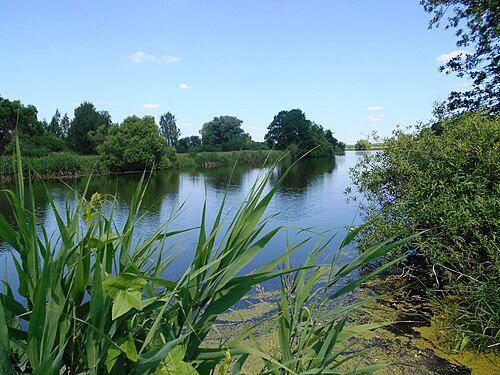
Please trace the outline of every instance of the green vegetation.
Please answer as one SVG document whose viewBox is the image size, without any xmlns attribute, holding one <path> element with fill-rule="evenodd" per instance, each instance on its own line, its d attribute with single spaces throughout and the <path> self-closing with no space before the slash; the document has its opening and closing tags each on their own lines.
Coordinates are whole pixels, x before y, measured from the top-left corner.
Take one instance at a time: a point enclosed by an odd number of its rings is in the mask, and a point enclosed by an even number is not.
<svg viewBox="0 0 500 375">
<path fill-rule="evenodd" d="M 473 52 L 462 51 L 439 69 L 447 74 L 454 72 L 460 77 L 468 77 L 472 84 L 469 90 L 461 92 L 454 91 L 449 96 L 445 106 L 448 111 L 455 112 L 480 110 L 486 113 L 500 115 L 500 27 L 500 8 L 497 0 L 477 0 L 473 1 L 441 0 L 421 0 L 420 2 L 426 11 L 434 15 L 428 27 L 438 27 L 445 16 L 447 23 L 446 28 L 458 28 L 455 34 L 458 38 L 457 47 L 468 50 L 472 48 Z"/>
<path fill-rule="evenodd" d="M 162 115 L 161 115 L 159 123 L 161 135 L 165 138 L 166 145 L 169 147 L 175 146 L 178 140 L 181 133 L 179 129 L 177 128 L 175 116 L 168 112 Z"/>
<path fill-rule="evenodd" d="M 141 215 L 141 203 L 145 193 L 143 177 L 130 203 L 128 218 L 122 226 L 113 221 L 114 198 L 95 193 L 89 201 L 75 193 L 74 203 L 69 201 L 64 212 L 59 212 L 54 204 L 50 204 L 57 223 L 57 230 L 50 234 L 37 218 L 31 183 L 23 178 L 18 146 L 15 167 L 18 173 L 15 189 L 2 192 L 13 208 L 15 227 L 0 215 L 0 238 L 11 246 L 19 288 L 15 292 L 7 282 L 0 296 L 0 372 L 7 374 L 25 373 L 42 374 L 167 374 L 171 373 L 206 374 L 232 366 L 233 373 L 239 372 L 249 355 L 260 356 L 264 364 L 261 373 L 284 374 L 299 372 L 326 373 L 350 364 L 354 369 L 351 373 L 366 373 L 381 368 L 382 364 L 362 369 L 356 363 L 355 356 L 343 354 L 342 344 L 347 344 L 353 335 L 380 325 L 355 325 L 345 329 L 348 314 L 364 304 L 337 305 L 332 303 L 396 262 L 392 262 L 364 277 L 346 282 L 344 278 L 361 267 L 401 245 L 402 241 L 390 241 L 369 249 L 350 263 L 340 266 L 315 264 L 324 254 L 331 239 L 319 240 L 304 265 L 296 270 L 289 266 L 288 258 L 312 238 L 295 245 L 283 244 L 283 254 L 249 275 L 240 275 L 241 271 L 281 229 L 265 226 L 273 216 L 265 216 L 266 209 L 284 177 L 266 193 L 272 170 L 256 182 L 226 229 L 222 230 L 223 202 L 212 226 L 207 223 L 204 208 L 199 228 L 171 232 L 167 229 L 175 217 L 159 226 L 151 236 L 136 238 L 134 228 Z M 204 347 L 205 338 L 216 329 L 216 319 L 245 296 L 254 286 L 276 277 L 282 278 L 277 314 L 247 329 L 245 333 L 213 347 Z M 176 234 L 196 229 L 198 240 L 191 264 L 178 280 L 165 279 L 173 259 L 168 251 Z M 262 331 L 278 331 L 279 347 L 273 352 L 261 351 L 259 341 Z M 347 246 L 356 234 L 357 229 L 348 235 L 341 246 Z M 314 287 L 319 281 L 323 283 L 319 289 Z"/>
<path fill-rule="evenodd" d="M 220 116 L 215 118 L 209 122 L 205 123 L 200 131 L 201 136 L 201 146 L 197 149 L 188 151 L 233 151 L 242 149 L 245 150 L 257 150 L 268 149 L 267 147 L 258 142 L 253 141 L 248 133 L 245 133 L 241 126 L 243 121 L 233 116 Z"/>
<path fill-rule="evenodd" d="M 74 112 L 74 117 L 68 130 L 68 134 L 67 136 L 70 149 L 82 154 L 97 154 L 97 146 L 103 142 L 109 129 L 112 124 L 111 118 L 108 112 L 104 111 L 97 111 L 92 103 L 88 102 L 83 102 Z"/>
<path fill-rule="evenodd" d="M 175 116 L 169 112 L 161 115 L 159 127 L 152 116 L 139 117 L 130 115 L 120 124 L 113 124 L 109 112 L 97 111 L 92 103 L 85 102 L 75 109 L 72 121 L 67 114 L 62 115 L 57 109 L 50 122 L 37 120 L 37 107 L 23 105 L 18 101 L 11 101 L 0 97 L 0 156 L 13 153 L 13 136 L 18 133 L 22 152 L 42 178 L 81 175 L 95 173 L 108 173 L 130 171 L 141 171 L 151 168 L 162 170 L 175 168 L 210 167 L 240 163 L 262 163 L 266 158 L 263 152 L 270 150 L 270 146 L 278 150 L 290 150 L 293 156 L 329 156 L 345 149 L 345 145 L 334 137 L 332 132 L 308 120 L 300 110 L 283 111 L 275 118 L 266 137 L 267 142 L 255 142 L 241 127 L 243 121 L 233 116 L 219 116 L 204 124 L 200 132 L 201 136 L 190 136 L 179 139 L 180 131 L 176 125 Z M 0 160 L 0 177 L 5 180 L 13 177 L 13 171 L 8 160 Z M 179 156 L 188 152 L 189 156 Z M 281 122 L 276 124 L 278 117 Z M 276 142 L 273 137 L 281 141 Z M 233 152 L 244 151 L 237 154 Z"/>
<path fill-rule="evenodd" d="M 308 157 L 317 157 L 330 156 L 337 152 L 343 152 L 345 149 L 345 144 L 334 138 L 331 130 L 324 130 L 323 127 L 307 119 L 304 113 L 299 109 L 294 109 L 289 111 L 281 111 L 276 115 L 271 123 L 268 127 L 268 132 L 265 136 L 265 140 L 271 148 L 275 148 L 279 150 L 290 150 L 293 156 L 298 157 L 307 154 Z"/>
<path fill-rule="evenodd" d="M 98 152 L 106 162 L 111 171 L 122 171 L 126 170 L 139 171 L 151 167 L 160 160 L 160 152 L 163 148 L 165 143 L 153 116 L 144 116 L 142 119 L 136 116 L 132 116 L 126 118 L 120 126 L 114 126 L 110 128 L 109 133 L 102 144 L 98 146 Z"/>
<path fill-rule="evenodd" d="M 450 324 L 456 334 L 453 338 L 453 348 L 471 347 L 482 349 L 498 346 L 500 339 L 500 255 L 499 247 L 500 229 L 500 118 L 475 113 L 462 115 L 442 121 L 438 127 L 421 126 L 415 134 L 404 134 L 398 131 L 385 145 L 384 151 L 365 158 L 352 172 L 354 182 L 367 199 L 363 209 L 368 219 L 359 242 L 361 250 L 387 237 L 404 236 L 423 231 L 423 235 L 412 242 L 402 251 L 424 255 L 428 271 L 435 282 L 432 289 L 439 295 L 443 293 L 453 297 L 456 303 Z"/>
<path fill-rule="evenodd" d="M 356 150 L 368 150 L 372 148 L 372 147 L 369 141 L 364 139 L 360 139 L 355 143 L 354 148 Z"/>
</svg>

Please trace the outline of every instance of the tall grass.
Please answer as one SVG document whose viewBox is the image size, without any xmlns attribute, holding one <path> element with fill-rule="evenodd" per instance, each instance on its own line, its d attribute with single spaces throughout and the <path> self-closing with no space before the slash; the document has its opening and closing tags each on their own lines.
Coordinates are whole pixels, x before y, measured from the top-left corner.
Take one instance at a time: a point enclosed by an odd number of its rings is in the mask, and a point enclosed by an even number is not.
<svg viewBox="0 0 500 375">
<path fill-rule="evenodd" d="M 73 202 L 68 201 L 64 212 L 58 212 L 47 190 L 47 194 L 57 225 L 56 233 L 49 233 L 36 216 L 31 181 L 24 179 L 18 143 L 16 164 L 17 176 L 15 189 L 2 191 L 13 207 L 15 226 L 0 214 L 0 238 L 10 245 L 19 285 L 15 292 L 7 282 L 0 296 L 0 373 L 67 374 L 208 374 L 224 368 L 217 366 L 229 356 L 239 358 L 232 366 L 236 374 L 250 354 L 261 356 L 265 362 L 263 373 L 327 373 L 339 366 L 338 344 L 344 341 L 354 332 L 373 327 L 357 327 L 345 332 L 346 314 L 359 306 L 355 305 L 332 310 L 320 319 L 328 325 L 317 327 L 315 314 L 305 315 L 306 311 L 324 312 L 316 307 L 313 297 L 319 292 L 313 287 L 324 275 L 328 274 L 321 301 L 337 299 L 352 290 L 368 277 L 359 279 L 341 287 L 336 286 L 350 272 L 390 250 L 393 245 L 375 247 L 339 269 L 317 265 L 316 261 L 328 244 L 318 245 L 302 267 L 291 268 L 288 257 L 304 244 L 284 246 L 283 254 L 249 275 L 240 275 L 242 271 L 278 232 L 280 227 L 269 229 L 267 224 L 272 216 L 266 215 L 268 205 L 283 179 L 268 191 L 269 172 L 256 182 L 229 223 L 228 228 L 223 230 L 223 201 L 212 225 L 207 224 L 205 206 L 201 215 L 201 224 L 197 229 L 198 241 L 193 260 L 178 281 L 165 278 L 172 260 L 167 251 L 176 235 L 185 231 L 169 231 L 170 220 L 160 225 L 152 235 L 137 241 L 133 231 L 140 217 L 146 182 L 142 177 L 130 204 L 130 210 L 123 228 L 114 224 L 114 198 L 95 193 L 89 201 L 75 193 Z M 212 349 L 201 345 L 214 326 L 217 318 L 245 296 L 255 285 L 276 277 L 282 278 L 278 317 L 261 324 L 277 324 L 281 341 L 278 353 L 266 353 L 259 349 L 259 337 L 250 329 L 255 342 L 252 346 L 241 338 Z M 355 233 L 343 241 L 346 246 Z M 25 188 L 31 199 L 25 200 Z"/>
</svg>

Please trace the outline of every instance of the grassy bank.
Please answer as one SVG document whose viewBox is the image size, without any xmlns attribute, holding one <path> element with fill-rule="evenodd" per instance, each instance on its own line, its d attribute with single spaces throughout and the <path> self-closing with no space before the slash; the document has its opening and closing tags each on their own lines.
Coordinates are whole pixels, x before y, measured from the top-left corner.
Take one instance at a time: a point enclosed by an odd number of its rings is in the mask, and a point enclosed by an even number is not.
<svg viewBox="0 0 500 375">
<path fill-rule="evenodd" d="M 38 158 L 23 158 L 22 167 L 25 175 L 28 175 L 28 169 L 36 177 L 44 179 L 51 178 L 83 176 L 92 174 L 96 175 L 114 173 L 103 158 L 97 155 L 80 155 L 63 151 L 62 153 L 54 153 Z M 246 150 L 244 151 L 220 152 L 206 152 L 165 155 L 154 167 L 159 170 L 201 168 L 207 168 L 238 164 L 249 164 L 262 166 L 266 162 L 270 165 L 284 155 L 282 151 Z M 8 181 L 14 178 L 14 168 L 12 164 L 12 157 L 0 157 L 0 180 Z"/>
</svg>

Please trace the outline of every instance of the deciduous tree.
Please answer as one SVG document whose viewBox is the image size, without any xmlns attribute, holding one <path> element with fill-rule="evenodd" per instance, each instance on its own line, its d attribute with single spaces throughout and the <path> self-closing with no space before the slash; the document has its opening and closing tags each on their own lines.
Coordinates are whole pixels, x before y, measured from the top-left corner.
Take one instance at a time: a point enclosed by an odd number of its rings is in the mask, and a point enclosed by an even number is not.
<svg viewBox="0 0 500 375">
<path fill-rule="evenodd" d="M 96 132 L 100 126 L 104 126 L 106 131 L 112 125 L 111 117 L 107 111 L 97 111 L 91 102 L 83 102 L 74 112 L 74 117 L 68 131 L 68 142 L 71 149 L 83 154 L 92 154 L 96 153 L 96 146 L 89 136 L 89 132 Z"/>
<path fill-rule="evenodd" d="M 159 123 L 160 127 L 160 131 L 166 141 L 166 145 L 170 147 L 176 145 L 178 139 L 181 134 L 180 130 L 177 126 L 175 116 L 168 112 L 162 115 L 161 115 Z"/>
<path fill-rule="evenodd" d="M 500 114 L 500 1 L 494 0 L 421 0 L 421 4 L 427 12 L 434 14 L 428 28 L 437 27 L 446 16 L 446 28 L 456 28 L 457 44 L 459 48 L 472 48 L 474 52 L 458 54 L 441 67 L 441 71 L 448 73 L 455 72 L 460 77 L 469 77 L 472 81 L 472 88 L 464 92 L 452 92 L 449 96 L 447 104 L 450 111 L 474 110 L 481 109 L 493 114 Z"/>
<path fill-rule="evenodd" d="M 222 116 L 218 117 L 214 117 L 212 121 L 205 123 L 200 131 L 203 145 L 212 146 L 219 150 L 225 151 L 236 150 L 240 149 L 245 140 L 250 138 L 249 134 L 245 133 L 242 127 L 243 121 L 233 116 Z"/>
</svg>

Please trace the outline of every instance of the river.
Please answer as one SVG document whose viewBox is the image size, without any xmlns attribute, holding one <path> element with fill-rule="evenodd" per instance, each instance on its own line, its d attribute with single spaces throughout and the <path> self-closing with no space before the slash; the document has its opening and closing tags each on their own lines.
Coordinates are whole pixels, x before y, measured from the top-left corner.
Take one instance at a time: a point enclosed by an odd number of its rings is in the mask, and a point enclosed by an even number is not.
<svg viewBox="0 0 500 375">
<path fill-rule="evenodd" d="M 169 228 L 175 230 L 197 227 L 200 223 L 203 205 L 206 201 L 208 223 L 213 220 L 226 193 L 227 201 L 224 212 L 225 222 L 229 222 L 235 210 L 239 206 L 254 183 L 266 169 L 246 165 L 235 168 L 223 167 L 182 171 L 155 172 L 150 177 L 143 203 L 142 218 L 135 228 L 136 235 L 148 235 L 175 214 L 175 218 Z M 270 221 L 269 226 L 282 226 L 288 228 L 288 234 L 297 232 L 297 227 L 310 228 L 318 232 L 329 231 L 328 235 L 337 234 L 332 246 L 338 245 L 346 232 L 345 228 L 361 223 L 355 204 L 347 203 L 344 192 L 351 184 L 348 172 L 365 152 L 350 152 L 335 157 L 299 160 L 291 169 L 268 207 L 268 214 L 280 213 Z M 81 194 L 88 181 L 88 177 L 71 180 L 49 180 L 44 182 L 36 181 L 33 186 L 36 203 L 35 207 L 37 215 L 49 234 L 58 229 L 45 190 L 45 186 L 59 211 L 64 212 L 66 201 L 72 190 Z M 90 180 L 87 197 L 96 192 L 112 195 L 116 200 L 115 222 L 119 226 L 123 224 L 127 217 L 130 199 L 142 174 L 122 174 L 120 175 L 94 176 Z M 181 275 L 191 261 L 197 236 L 192 233 L 174 237 L 170 245 L 173 252 L 181 254 L 176 258 L 174 266 L 169 268 L 169 278 L 175 278 Z M 249 272 L 277 257 L 286 249 L 286 232 L 284 228 L 244 272 Z M 273 171 L 270 186 L 277 182 L 288 166 L 282 164 Z M 310 249 L 306 246 L 294 255 L 293 262 L 298 265 L 307 255 Z M 0 201 L 0 212 L 9 217 L 7 201 L 3 197 Z M 0 252 L 0 259 L 4 257 Z"/>
</svg>

